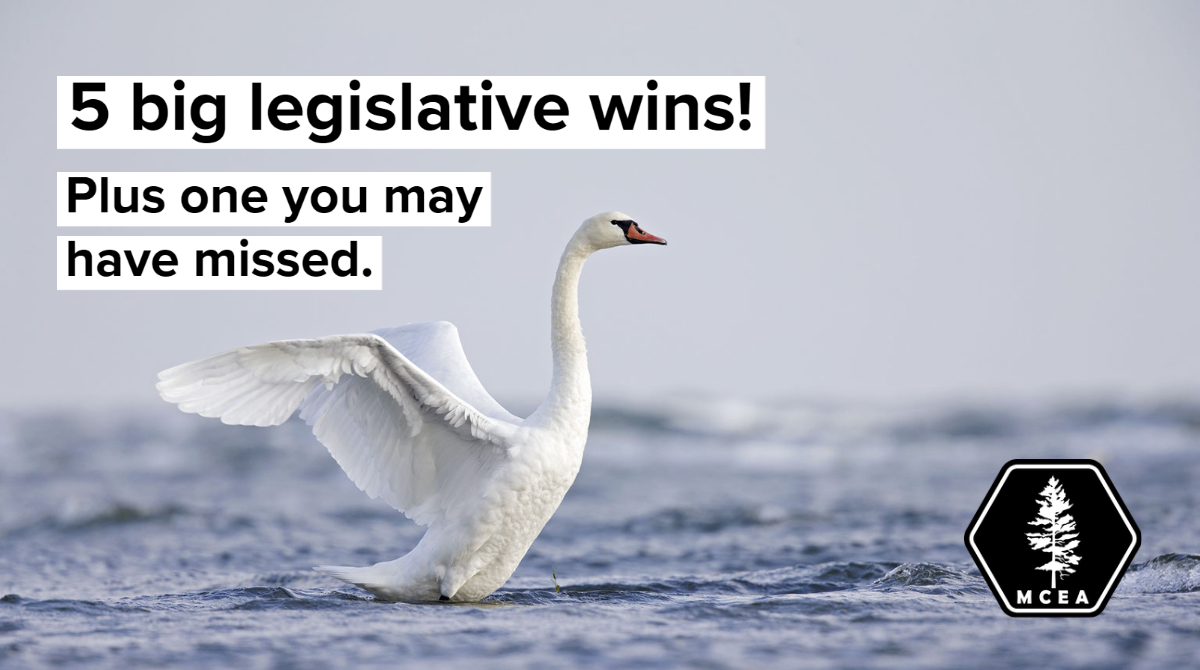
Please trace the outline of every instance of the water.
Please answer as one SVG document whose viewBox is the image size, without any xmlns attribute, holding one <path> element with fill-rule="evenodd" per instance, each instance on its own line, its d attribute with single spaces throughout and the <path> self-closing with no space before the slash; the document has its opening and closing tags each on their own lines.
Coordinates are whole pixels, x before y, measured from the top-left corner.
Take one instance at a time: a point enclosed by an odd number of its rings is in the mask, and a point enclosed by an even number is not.
<svg viewBox="0 0 1200 670">
<path fill-rule="evenodd" d="M 364 565 L 400 556 L 416 542 L 422 529 L 357 491 L 300 423 L 273 429 L 235 428 L 177 413 L 170 407 L 118 416 L 0 414 L 0 667 L 393 667 L 414 661 L 450 667 L 884 667 L 1195 667 L 1200 643 L 1200 402 L 1107 402 L 896 409 L 798 404 L 765 406 L 682 398 L 658 409 L 598 409 L 580 478 L 507 586 L 480 605 L 390 604 L 308 570 L 318 564 Z M 1090 457 L 1102 461 L 1143 532 L 1142 549 L 1104 614 L 1094 619 L 1012 619 L 1002 614 L 963 547 L 963 531 L 1003 462 L 1016 457 Z"/>
</svg>

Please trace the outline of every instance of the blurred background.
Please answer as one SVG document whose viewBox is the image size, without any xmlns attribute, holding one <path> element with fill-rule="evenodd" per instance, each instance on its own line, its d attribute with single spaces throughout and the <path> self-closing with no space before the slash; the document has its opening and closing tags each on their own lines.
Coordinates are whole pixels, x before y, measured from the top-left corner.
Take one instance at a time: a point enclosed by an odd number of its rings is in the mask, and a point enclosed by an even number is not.
<svg viewBox="0 0 1200 670">
<path fill-rule="evenodd" d="M 0 664 L 47 666 L 385 666 L 402 659 L 514 667 L 577 665 L 942 667 L 1023 665 L 1181 667 L 1200 650 L 1200 486 L 1200 262 L 1200 5 L 1191 2 L 1003 4 L 932 2 L 728 3 L 103 3 L 7 2 L 0 10 L 0 120 L 7 131 L 0 159 L 5 376 L 0 398 Z M 457 323 L 471 364 L 496 399 L 519 415 L 535 408 L 549 381 L 549 289 L 560 250 L 581 220 L 608 208 L 626 211 L 671 246 L 596 255 L 583 276 L 581 306 L 598 406 L 581 477 L 509 585 L 482 608 L 387 605 L 307 571 L 312 564 L 366 564 L 404 554 L 423 530 L 358 492 L 298 421 L 274 430 L 237 429 L 178 413 L 153 392 L 157 370 L 240 345 L 444 319 Z M 54 148 L 54 75 L 766 75 L 766 151 L 59 151 Z M 384 229 L 383 292 L 61 292 L 54 290 L 54 171 L 492 171 L 491 229 Z M 962 532 L 1004 461 L 1037 456 L 1100 459 L 1144 532 L 1142 548 L 1107 612 L 1097 620 L 1014 621 L 1000 612 L 962 545 Z M 137 234 L 219 234 L 224 230 L 137 230 Z"/>
<path fill-rule="evenodd" d="M 908 399 L 952 396 L 1195 390 L 1200 373 L 1200 310 L 1194 309 L 1199 264 L 1200 65 L 1194 49 L 1199 10 L 1193 2 L 1101 3 L 984 7 L 945 3 L 750 3 L 733 13 L 721 5 L 607 4 L 603 10 L 548 4 L 506 7 L 364 2 L 336 9 L 317 3 L 213 3 L 204 10 L 168 3 L 7 3 L 0 24 L 1 72 L 10 94 L 0 111 L 8 133 L 0 192 L 10 223 L 4 248 L 6 339 L 20 344 L 0 399 L 3 406 L 150 404 L 154 372 L 185 360 L 252 342 L 357 331 L 439 318 L 456 322 L 478 375 L 499 399 L 527 409 L 549 383 L 548 295 L 559 252 L 580 221 L 602 210 L 621 209 L 672 242 L 667 250 L 597 256 L 584 277 L 582 306 L 597 393 L 606 397 L 655 396 L 687 389 L 750 398 Z M 764 151 L 56 151 L 53 76 L 65 73 L 173 75 L 750 74 L 767 76 L 768 148 Z M 53 171 L 116 171 L 491 171 L 495 190 L 491 229 L 383 229 L 386 266 L 382 293 L 56 293 L 53 280 Z M 177 229 L 178 234 L 220 234 L 220 229 Z M 93 234 L 157 233 L 101 228 Z"/>
</svg>

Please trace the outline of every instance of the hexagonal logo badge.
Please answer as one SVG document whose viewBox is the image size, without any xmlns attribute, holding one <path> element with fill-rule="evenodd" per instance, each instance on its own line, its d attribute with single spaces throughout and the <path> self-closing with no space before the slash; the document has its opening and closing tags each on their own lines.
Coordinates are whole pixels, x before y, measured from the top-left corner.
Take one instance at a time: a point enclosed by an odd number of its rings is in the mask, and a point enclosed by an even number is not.
<svg viewBox="0 0 1200 670">
<path fill-rule="evenodd" d="M 1140 532 L 1101 464 L 1090 460 L 1012 460 L 1003 467 L 964 535 L 968 549 L 1003 610 L 1011 616 L 1094 616 L 1102 612 L 1140 545 Z"/>
</svg>

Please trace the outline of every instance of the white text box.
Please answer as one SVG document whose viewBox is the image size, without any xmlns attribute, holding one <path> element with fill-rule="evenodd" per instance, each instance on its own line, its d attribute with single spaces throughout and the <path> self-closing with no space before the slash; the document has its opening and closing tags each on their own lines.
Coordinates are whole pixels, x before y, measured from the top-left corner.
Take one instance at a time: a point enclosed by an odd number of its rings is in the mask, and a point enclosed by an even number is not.
<svg viewBox="0 0 1200 670">
<path fill-rule="evenodd" d="M 402 149 L 765 149 L 765 76 L 448 76 L 442 77 L 266 76 L 61 76 L 57 78 L 57 146 L 61 149 L 280 149 L 307 148 Z"/>
<path fill-rule="evenodd" d="M 120 172 L 87 173 L 59 172 L 57 176 L 57 222 L 59 226 L 167 226 L 489 226 L 491 210 L 491 175 L 487 172 L 394 173 L 382 172 Z"/>
<path fill-rule="evenodd" d="M 57 240 L 57 290 L 380 290 L 382 286 L 382 238 L 353 236 L 59 236 Z M 119 270 L 119 276 L 102 276 L 114 272 Z"/>
</svg>

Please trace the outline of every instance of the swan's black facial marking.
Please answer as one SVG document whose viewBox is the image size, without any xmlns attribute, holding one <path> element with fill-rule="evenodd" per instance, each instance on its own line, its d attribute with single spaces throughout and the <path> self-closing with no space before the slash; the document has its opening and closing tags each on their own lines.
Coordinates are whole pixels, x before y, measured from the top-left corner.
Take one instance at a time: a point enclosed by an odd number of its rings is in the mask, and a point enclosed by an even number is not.
<svg viewBox="0 0 1200 670">
<path fill-rule="evenodd" d="M 631 225 L 636 225 L 635 221 L 629 220 L 612 220 L 611 223 L 621 228 L 624 234 L 627 236 Z"/>
<path fill-rule="evenodd" d="M 613 220 L 611 223 L 621 228 L 627 240 L 632 244 L 656 244 L 665 245 L 666 241 L 645 231 L 633 220 Z"/>
</svg>

